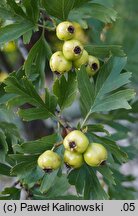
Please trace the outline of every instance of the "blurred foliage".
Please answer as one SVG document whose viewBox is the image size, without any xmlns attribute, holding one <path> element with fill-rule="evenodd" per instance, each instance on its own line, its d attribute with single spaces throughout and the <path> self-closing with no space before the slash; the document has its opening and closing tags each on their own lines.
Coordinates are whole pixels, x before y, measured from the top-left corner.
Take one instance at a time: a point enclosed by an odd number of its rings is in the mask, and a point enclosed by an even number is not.
<svg viewBox="0 0 138 216">
<path fill-rule="evenodd" d="M 135 199 L 134 193 L 135 187 L 124 186 L 123 183 L 132 183 L 136 179 L 130 175 L 125 175 L 120 172 L 120 165 L 128 160 L 132 160 L 137 156 L 136 139 L 131 139 L 135 132 L 132 129 L 137 121 L 138 109 L 138 102 L 135 98 L 133 102 L 134 91 L 126 87 L 134 85 L 137 90 L 138 77 L 137 72 L 138 45 L 137 24 L 138 16 L 137 1 L 123 0 L 92 0 L 59 0 L 43 1 L 26 0 L 21 3 L 13 0 L 7 0 L 8 5 L 5 4 L 6 0 L 0 0 L 0 7 L 0 45 L 0 158 L 0 174 L 13 177 L 16 176 L 21 185 L 20 190 L 13 186 L 10 188 L 5 188 L 0 195 L 0 199 L 19 199 L 22 188 L 26 190 L 29 198 L 36 199 L 110 199 L 130 199 Z M 51 149 L 54 144 L 62 140 L 61 131 L 67 127 L 66 122 L 68 119 L 62 112 L 65 108 L 70 108 L 74 101 L 78 103 L 78 93 L 79 91 L 81 108 L 71 111 L 71 113 L 76 111 L 80 113 L 81 109 L 82 115 L 70 120 L 72 126 L 84 130 L 91 142 L 98 142 L 103 144 L 107 149 L 109 153 L 107 164 L 102 167 L 92 168 L 85 164 L 79 169 L 70 171 L 65 174 L 61 169 L 57 170 L 49 175 L 44 173 L 37 165 L 37 159 L 40 154 L 47 149 Z M 79 22 L 87 35 L 86 40 L 89 44 L 85 46 L 89 54 L 93 54 L 99 58 L 102 66 L 98 74 L 90 80 L 83 67 L 77 74 L 73 73 L 54 79 L 52 93 L 49 89 L 51 78 L 48 62 L 52 52 L 62 47 L 62 42 L 59 42 L 55 37 L 54 25 L 68 18 L 71 20 Z M 25 130 L 25 120 L 34 123 L 33 131 L 37 124 L 34 120 L 44 120 L 51 118 L 50 123 L 53 127 L 52 135 L 40 137 L 32 141 L 28 141 L 24 135 Z M 76 197 L 76 192 L 72 195 L 68 193 L 69 185 L 74 185 L 78 194 Z M 63 156 L 63 148 L 59 147 L 56 151 Z M 120 146 L 120 141 L 126 141 L 127 146 Z M 11 73 L 7 80 L 3 83 L 7 73 Z M 97 174 L 98 172 L 102 175 L 102 184 Z M 130 83 L 131 72 L 133 72 L 132 81 L 134 82 Z M 126 66 L 126 53 L 128 57 L 128 62 Z M 40 128 L 40 130 L 49 130 L 49 128 Z M 90 120 L 88 126 L 85 122 L 89 119 Z M 42 87 L 43 89 L 43 100 L 41 94 Z M 48 82 L 46 90 L 45 88 L 45 82 Z M 108 185 L 108 191 L 103 187 Z M 80 123 L 80 118 L 84 120 Z M 19 43 L 21 38 L 22 44 Z M 25 56 L 23 51 L 26 50 Z M 50 27 L 50 20 L 52 23 Z"/>
<path fill-rule="evenodd" d="M 105 43 L 116 44 L 122 45 L 128 57 L 127 69 L 130 71 L 133 71 L 132 79 L 133 83 L 136 87 L 137 89 L 138 77 L 138 29 L 138 8 L 137 4 L 138 4 L 137 0 L 115 0 L 114 3 L 114 7 L 117 11 L 119 16 L 117 20 L 112 27 L 105 31 L 106 36 L 105 41 Z"/>
</svg>

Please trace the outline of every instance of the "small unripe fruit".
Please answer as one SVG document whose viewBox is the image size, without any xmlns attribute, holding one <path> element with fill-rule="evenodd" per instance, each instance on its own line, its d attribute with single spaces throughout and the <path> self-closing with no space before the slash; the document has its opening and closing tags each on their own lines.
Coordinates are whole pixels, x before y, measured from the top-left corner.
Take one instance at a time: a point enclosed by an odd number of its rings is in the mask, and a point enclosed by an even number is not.
<svg viewBox="0 0 138 216">
<path fill-rule="evenodd" d="M 61 160 L 60 156 L 56 153 L 50 150 L 48 150 L 46 151 L 42 154 L 39 156 L 38 161 L 38 166 L 44 170 L 48 172 L 49 171 L 51 171 L 59 168 L 61 164 Z"/>
<path fill-rule="evenodd" d="M 83 47 L 81 43 L 77 40 L 72 40 L 74 39 L 67 41 L 64 42 L 63 47 L 63 53 L 66 59 L 73 61 L 81 57 L 81 56 L 83 52 Z"/>
<path fill-rule="evenodd" d="M 95 75 L 95 73 L 99 70 L 100 66 L 100 62 L 99 61 L 96 57 L 89 55 L 88 63 L 86 67 L 86 70 L 89 76 L 91 76 Z"/>
<path fill-rule="evenodd" d="M 10 42 L 5 43 L 3 47 L 2 46 L 3 51 L 8 52 L 8 53 L 16 51 L 16 45 L 14 41 L 10 41 Z"/>
<path fill-rule="evenodd" d="M 64 138 L 63 143 L 63 144 L 65 148 L 66 149 L 70 151 L 74 151 L 79 153 L 83 153 L 87 148 L 89 143 L 89 141 L 85 135 L 85 133 L 84 135 L 81 131 L 77 130 L 75 130 L 71 132 Z"/>
<path fill-rule="evenodd" d="M 59 52 L 55 52 L 51 57 L 50 62 L 50 67 L 52 71 L 58 74 L 62 74 L 71 70 L 72 68 L 72 62 L 71 62 L 66 59 L 61 51 L 57 51 Z"/>
<path fill-rule="evenodd" d="M 8 77 L 8 73 L 6 72 L 0 72 L 0 82 L 2 82 Z"/>
<path fill-rule="evenodd" d="M 82 56 L 78 59 L 73 62 L 75 68 L 78 68 L 76 69 L 80 68 L 80 67 L 88 62 L 88 54 L 86 50 L 83 50 Z"/>
<path fill-rule="evenodd" d="M 75 28 L 71 22 L 67 21 L 61 23 L 57 26 L 56 31 L 56 33 L 57 37 L 61 40 L 69 40 L 73 38 L 75 32 Z"/>
<path fill-rule="evenodd" d="M 74 168 L 78 168 L 82 166 L 83 162 L 83 158 L 82 154 L 76 152 L 72 152 L 67 150 L 65 150 L 64 155 L 64 161 L 67 166 Z"/>
<path fill-rule="evenodd" d="M 73 22 L 72 21 L 74 28 L 75 26 L 75 32 L 73 38 L 74 39 L 78 39 L 76 40 L 80 39 L 78 40 L 83 44 L 89 43 L 88 42 L 88 37 L 85 33 L 83 29 L 79 23 Z"/>
<path fill-rule="evenodd" d="M 84 154 L 84 159 L 86 163 L 90 166 L 91 166 L 95 167 L 100 165 L 101 164 L 105 161 L 107 160 L 107 152 L 106 148 L 102 145 L 97 143 L 91 143 L 88 147 L 85 153 Z"/>
</svg>

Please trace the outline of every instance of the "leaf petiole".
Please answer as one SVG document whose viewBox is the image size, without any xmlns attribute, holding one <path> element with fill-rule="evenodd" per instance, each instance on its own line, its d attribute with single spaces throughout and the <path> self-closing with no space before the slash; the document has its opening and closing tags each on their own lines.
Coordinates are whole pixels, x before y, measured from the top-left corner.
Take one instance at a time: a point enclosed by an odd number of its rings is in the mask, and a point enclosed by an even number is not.
<svg viewBox="0 0 138 216">
<path fill-rule="evenodd" d="M 53 151 L 57 148 L 63 144 L 63 141 L 61 141 L 55 144 L 54 145 L 51 150 Z"/>
</svg>

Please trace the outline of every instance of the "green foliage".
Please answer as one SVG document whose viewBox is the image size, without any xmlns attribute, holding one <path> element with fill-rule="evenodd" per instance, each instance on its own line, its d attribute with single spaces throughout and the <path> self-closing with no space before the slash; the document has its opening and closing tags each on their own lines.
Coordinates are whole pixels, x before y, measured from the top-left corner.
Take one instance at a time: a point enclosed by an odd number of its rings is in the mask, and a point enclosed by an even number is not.
<svg viewBox="0 0 138 216">
<path fill-rule="evenodd" d="M 24 65 L 25 71 L 26 76 L 32 80 L 35 81 L 40 76 L 41 83 L 42 82 L 44 82 L 45 75 L 44 72 L 45 67 L 46 59 L 49 60 L 51 55 L 52 54 L 49 46 L 47 42 L 45 41 L 44 36 L 41 36 L 40 38 L 35 44 L 30 51 L 27 59 Z"/>
<path fill-rule="evenodd" d="M 14 188 L 16 187 L 13 187 L 9 188 L 5 188 L 4 191 L 1 192 L 1 193 L 2 196 L 0 196 L 0 200 L 12 200 L 10 199 L 15 200 L 19 200 L 20 198 L 20 189 Z"/>
<path fill-rule="evenodd" d="M 112 57 L 108 62 L 103 65 L 100 70 L 95 84 L 90 82 L 88 75 L 84 72 L 85 68 L 83 68 L 79 71 L 78 76 L 78 86 L 81 98 L 81 107 L 83 107 L 83 112 L 86 117 L 86 121 L 90 115 L 94 112 L 107 111 L 113 110 L 121 108 L 129 109 L 131 108 L 127 101 L 131 100 L 134 96 L 135 94 L 132 89 L 128 89 L 118 90 L 119 88 L 128 83 L 131 76 L 131 73 L 128 72 L 124 73 L 120 73 L 125 65 L 126 63 L 126 58 L 117 58 Z"/>
<path fill-rule="evenodd" d="M 10 173 L 11 167 L 10 167 L 5 164 L 0 163 L 0 174 L 8 176 L 10 176 Z"/>
<path fill-rule="evenodd" d="M 26 33 L 28 31 L 32 30 L 33 28 L 34 27 L 32 23 L 26 21 L 22 21 L 22 22 L 14 24 L 11 24 L 1 28 L 0 31 L 0 44 L 3 43 L 5 43 L 9 41 L 14 40 L 18 38 L 22 35 Z M 8 33 L 11 32 L 11 34 Z"/>
<path fill-rule="evenodd" d="M 40 188 L 40 192 L 42 193 L 46 192 L 50 189 L 53 184 L 54 181 L 57 176 L 58 170 L 56 170 L 50 174 L 45 174 L 42 180 Z"/>
<path fill-rule="evenodd" d="M 75 185 L 76 189 L 79 194 L 81 194 L 83 193 L 83 198 L 86 199 L 93 199 L 97 200 L 102 199 L 106 199 L 110 198 L 108 196 L 100 184 L 98 179 L 96 175 L 94 170 L 88 166 L 83 166 L 83 167 L 77 170 L 75 170 L 71 171 L 68 177 L 69 179 L 69 183 L 73 185 Z M 82 190 L 82 188 L 84 188 L 84 193 Z M 93 186 L 94 184 L 94 188 Z"/>
<path fill-rule="evenodd" d="M 41 193 L 37 191 L 34 192 L 34 199 L 44 199 L 51 200 L 55 199 L 56 200 L 60 199 L 64 200 L 69 199 L 77 199 L 77 196 L 69 195 L 67 191 L 68 190 L 70 185 L 69 184 L 66 176 L 64 175 L 59 177 L 58 175 L 57 177 L 55 173 L 54 173 L 47 176 L 45 175 L 40 188 Z M 45 194 L 44 192 L 45 190 Z M 61 195 L 62 194 L 64 195 Z"/>
<path fill-rule="evenodd" d="M 12 72 L 4 82 L 0 84 L 0 175 L 18 179 L 15 185 L 4 189 L 0 194 L 0 199 L 20 199 L 20 193 L 23 188 L 27 193 L 27 199 L 83 199 L 87 200 L 118 199 L 134 199 L 135 187 L 124 186 L 126 183 L 135 181 L 133 176 L 128 176 L 123 174 L 119 171 L 122 164 L 134 158 L 136 154 L 136 148 L 129 144 L 125 147 L 118 144 L 120 140 L 125 140 L 130 133 L 130 125 L 135 123 L 138 112 L 138 101 L 134 99 L 135 93 L 131 86 L 130 81 L 132 74 L 127 68 L 131 69 L 132 63 L 136 61 L 133 57 L 136 52 L 136 47 L 132 52 L 131 57 L 127 49 L 127 53 L 130 57 L 127 64 L 127 58 L 122 46 L 123 37 L 119 37 L 121 31 L 113 30 L 114 36 L 111 40 L 108 30 L 113 27 L 108 24 L 118 21 L 118 14 L 113 8 L 113 1 L 105 1 L 97 0 L 93 1 L 85 0 L 59 0 L 43 1 L 25 0 L 18 3 L 14 0 L 9 0 L 5 1 L 0 1 L 0 23 L 2 23 L 0 29 L 0 46 L 12 40 L 16 42 L 20 38 L 23 42 L 23 48 L 29 50 L 24 62 L 19 69 Z M 88 45 L 84 45 L 89 55 L 93 55 L 100 59 L 100 69 L 95 76 L 89 77 L 86 72 L 85 65 L 75 71 L 74 68 L 66 74 L 55 77 L 55 75 L 49 73 L 49 60 L 52 54 L 53 44 L 48 43 L 52 37 L 49 31 L 54 31 L 59 22 L 67 19 L 79 22 L 86 29 L 88 26 Z M 108 151 L 108 158 L 105 164 L 97 167 L 89 167 L 85 162 L 81 168 L 67 170 L 63 165 L 63 157 L 64 149 L 62 143 L 67 132 L 75 128 L 83 131 L 90 142 L 97 142 L 102 144 Z M 48 173 L 38 167 L 37 162 L 39 156 L 45 151 L 51 149 L 61 156 L 62 165 L 58 170 Z M 30 140 L 25 136 L 23 125 L 25 121 L 36 123 L 43 119 L 43 125 L 51 129 L 48 135 Z M 72 185 L 76 188 L 69 194 L 69 190 Z M 105 36 L 105 40 L 100 38 L 101 33 Z M 124 124 L 121 120 L 126 120 L 129 124 Z M 75 107 L 74 112 L 74 117 L 72 110 L 73 105 Z M 114 42 L 119 45 L 113 45 L 109 42 Z M 110 130 L 110 127 L 114 130 L 113 134 Z M 16 187 L 19 183 L 21 188 Z M 119 42 L 115 38 L 119 38 Z"/>
<path fill-rule="evenodd" d="M 103 59 L 110 56 L 111 55 L 115 56 L 124 57 L 125 55 L 125 54 L 121 46 L 117 45 L 86 45 L 85 48 L 89 54 L 96 56 L 100 58 L 104 58 Z"/>
<path fill-rule="evenodd" d="M 74 73 L 69 73 L 68 75 L 68 79 L 67 81 L 63 74 L 63 77 L 62 75 L 60 79 L 56 79 L 53 86 L 53 91 L 55 95 L 56 95 L 58 99 L 58 103 L 62 111 L 65 108 L 69 107 L 73 102 L 76 96 L 77 90 L 77 82 L 75 73 L 73 74 Z M 64 91 L 64 95 L 63 93 Z"/>
<path fill-rule="evenodd" d="M 27 17 L 26 16 L 22 8 L 13 0 L 7 0 L 7 3 L 14 12 L 16 14 L 23 17 Z"/>
<path fill-rule="evenodd" d="M 96 169 L 98 172 L 102 174 L 103 178 L 105 181 L 106 182 L 107 181 L 109 185 L 116 185 L 115 181 L 114 174 L 110 168 L 106 165 L 102 166 L 100 168 L 100 166 L 97 168 Z"/>
<path fill-rule="evenodd" d="M 97 3 L 90 2 L 78 9 L 73 10 L 70 14 L 69 18 L 73 19 L 74 20 L 79 21 L 79 19 L 87 19 L 92 18 L 97 19 L 105 23 L 110 23 L 116 20 L 117 16 L 117 12 L 114 9 L 110 8 L 107 7 L 101 4 L 97 4 Z"/>
<path fill-rule="evenodd" d="M 23 4 L 26 10 L 26 15 L 29 19 L 35 23 L 38 21 L 39 17 L 39 0 L 36 1 L 30 0 L 31 1 L 25 0 L 23 2 Z"/>
<path fill-rule="evenodd" d="M 48 13 L 49 14 L 62 20 L 66 20 L 68 17 L 70 11 L 75 7 L 76 7 L 80 6 L 86 2 L 90 1 L 88 0 L 80 0 L 76 2 L 75 0 L 69 1 L 71 0 L 52 0 L 51 2 L 44 0 L 43 1 L 42 0 L 43 4 L 43 5 Z"/>
<path fill-rule="evenodd" d="M 58 142 L 59 140 L 59 136 L 56 134 L 52 134 L 54 135 L 45 136 L 47 137 L 42 137 L 41 139 L 33 141 L 26 142 L 22 143 L 19 147 L 20 147 L 20 150 L 22 153 L 37 154 L 43 153 L 44 151 L 53 147 L 54 143 Z M 39 145 L 39 149 L 38 147 Z"/>
<path fill-rule="evenodd" d="M 122 44 L 124 48 L 124 49 L 128 56 L 127 69 L 131 71 L 133 71 L 132 82 L 133 80 L 133 86 L 135 83 L 136 89 L 137 87 L 138 78 L 137 73 L 138 62 L 137 64 L 138 55 L 138 51 L 137 53 L 138 47 L 138 42 L 137 31 L 138 25 L 137 18 L 138 20 L 137 5 L 137 0 L 134 0 L 132 5 L 132 2 L 128 0 L 124 1 L 122 1 L 116 0 L 118 1 L 114 1 L 114 8 L 118 11 L 119 17 L 120 17 L 114 25 L 110 30 L 111 31 L 107 31 L 106 35 L 106 39 L 105 44 L 108 40 L 108 43 L 113 44 Z M 123 29 L 123 33 L 122 35 L 122 31 Z"/>
<path fill-rule="evenodd" d="M 2 162 L 5 161 L 5 155 L 7 154 L 8 150 L 8 146 L 6 141 L 6 137 L 2 130 L 0 130 L 0 157 Z"/>
<path fill-rule="evenodd" d="M 24 103 L 28 103 L 31 105 L 36 107 L 34 108 L 24 109 L 20 109 L 18 112 L 19 115 L 25 120 L 43 119 L 44 118 L 46 119 L 50 117 L 54 117 L 55 119 L 54 113 L 53 111 L 55 110 L 56 102 L 56 98 L 46 91 L 47 97 L 48 99 L 44 102 L 38 94 L 31 81 L 29 80 L 25 77 L 22 78 L 22 82 L 19 82 L 14 76 L 10 76 L 12 77 L 7 78 L 5 82 L 6 82 L 7 86 L 5 88 L 6 91 L 15 94 L 17 96 L 20 96 L 20 99 L 24 105 Z M 51 103 L 52 105 L 52 111 L 51 108 Z M 19 97 L 18 98 L 19 101 Z"/>
<path fill-rule="evenodd" d="M 126 186 L 122 186 L 122 181 L 124 184 L 129 182 L 132 182 L 136 179 L 133 176 L 129 175 L 125 176 L 118 171 L 119 170 L 111 169 L 113 170 L 116 181 L 116 185 L 114 186 L 109 186 L 109 191 L 110 197 L 111 195 L 114 199 L 118 200 L 123 199 L 121 200 L 126 199 L 124 200 L 129 199 L 127 200 L 133 199 L 131 200 L 135 199 L 134 196 L 134 192 L 135 192 L 137 191 L 133 188 L 135 187 Z M 123 191 L 122 192 L 120 195 L 119 191 Z"/>
</svg>

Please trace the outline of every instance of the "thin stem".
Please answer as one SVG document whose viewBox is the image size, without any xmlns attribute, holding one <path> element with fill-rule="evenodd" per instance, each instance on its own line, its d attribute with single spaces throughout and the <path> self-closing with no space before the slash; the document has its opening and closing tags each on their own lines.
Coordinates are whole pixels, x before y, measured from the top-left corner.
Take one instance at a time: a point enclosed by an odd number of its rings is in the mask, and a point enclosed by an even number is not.
<svg viewBox="0 0 138 216">
<path fill-rule="evenodd" d="M 18 180 L 12 184 L 12 187 L 15 187 L 21 182 Z"/>
<path fill-rule="evenodd" d="M 51 18 L 51 22 L 52 21 L 54 27 L 56 28 L 57 24 L 55 20 Z"/>
<path fill-rule="evenodd" d="M 60 132 L 60 123 L 58 121 L 57 126 L 57 130 L 59 134 Z"/>
<path fill-rule="evenodd" d="M 61 117 L 59 114 L 57 117 L 56 115 L 57 119 L 57 120 L 62 127 L 64 128 L 68 128 L 68 127 L 72 128 L 71 125 L 62 118 Z"/>
<path fill-rule="evenodd" d="M 57 143 L 52 147 L 51 151 L 52 149 L 52 151 L 56 148 L 57 148 L 63 144 L 63 141 L 61 141 Z"/>
<path fill-rule="evenodd" d="M 38 27 L 41 27 L 50 31 L 54 31 L 55 30 L 55 26 L 53 27 L 48 27 L 44 25 L 38 24 L 37 23 Z"/>
<path fill-rule="evenodd" d="M 90 114 L 90 111 L 89 111 L 81 125 L 81 127 L 82 129 L 88 119 Z"/>
</svg>

